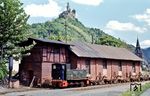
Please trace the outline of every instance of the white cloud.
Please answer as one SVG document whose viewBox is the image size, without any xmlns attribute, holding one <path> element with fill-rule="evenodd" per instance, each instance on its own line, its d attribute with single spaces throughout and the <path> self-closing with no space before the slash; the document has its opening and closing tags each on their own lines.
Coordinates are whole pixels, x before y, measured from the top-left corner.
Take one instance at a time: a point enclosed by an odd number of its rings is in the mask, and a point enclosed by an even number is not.
<svg viewBox="0 0 150 96">
<path fill-rule="evenodd" d="M 48 4 L 42 4 L 36 5 L 38 4 L 32 4 L 28 5 L 24 8 L 26 13 L 30 15 L 32 17 L 57 17 L 61 11 L 61 7 L 57 4 L 58 3 L 53 0 L 49 0 Z"/>
<path fill-rule="evenodd" d="M 141 42 L 141 45 L 143 48 L 150 47 L 150 40 L 145 40 Z"/>
<path fill-rule="evenodd" d="M 129 23 L 124 23 L 114 20 L 109 21 L 106 25 L 106 29 L 110 30 L 119 31 L 131 31 L 141 33 L 145 32 L 147 29 L 146 28 L 142 28 L 137 26 L 132 23 L 128 22 Z"/>
<path fill-rule="evenodd" d="M 104 0 L 71 0 L 74 2 L 79 4 L 88 5 L 96 6 L 100 5 L 103 1 Z"/>
<path fill-rule="evenodd" d="M 133 16 L 133 18 L 137 19 L 137 20 L 145 22 L 150 26 L 150 9 L 146 9 L 146 11 L 142 14 L 138 14 Z"/>
</svg>

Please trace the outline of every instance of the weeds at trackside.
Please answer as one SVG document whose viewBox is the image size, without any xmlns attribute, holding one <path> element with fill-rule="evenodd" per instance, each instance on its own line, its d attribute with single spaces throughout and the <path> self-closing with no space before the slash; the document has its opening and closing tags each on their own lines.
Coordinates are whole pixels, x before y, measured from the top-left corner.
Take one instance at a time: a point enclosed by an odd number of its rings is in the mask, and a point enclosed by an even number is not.
<svg viewBox="0 0 150 96">
<path fill-rule="evenodd" d="M 131 91 L 129 90 L 123 93 L 122 96 L 139 96 L 145 91 L 150 88 L 150 83 L 144 83 L 146 84 L 142 85 L 142 91 Z"/>
</svg>

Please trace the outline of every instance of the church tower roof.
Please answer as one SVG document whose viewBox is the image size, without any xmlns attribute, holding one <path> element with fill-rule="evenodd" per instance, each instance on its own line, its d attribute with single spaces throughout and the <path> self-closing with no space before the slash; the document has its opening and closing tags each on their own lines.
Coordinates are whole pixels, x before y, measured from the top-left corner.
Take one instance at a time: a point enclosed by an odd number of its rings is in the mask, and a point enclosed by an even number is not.
<svg viewBox="0 0 150 96">
<path fill-rule="evenodd" d="M 136 46 L 135 50 L 135 54 L 141 58 L 143 58 L 143 54 L 142 50 L 140 46 L 139 39 L 137 38 Z"/>
<path fill-rule="evenodd" d="M 140 47 L 139 39 L 137 37 L 136 47 Z"/>
</svg>

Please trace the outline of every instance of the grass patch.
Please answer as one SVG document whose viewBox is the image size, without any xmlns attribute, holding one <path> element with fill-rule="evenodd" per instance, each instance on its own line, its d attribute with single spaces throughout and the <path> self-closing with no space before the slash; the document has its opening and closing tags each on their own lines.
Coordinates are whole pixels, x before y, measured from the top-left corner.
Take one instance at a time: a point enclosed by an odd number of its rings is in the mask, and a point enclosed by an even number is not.
<svg viewBox="0 0 150 96">
<path fill-rule="evenodd" d="M 150 88 L 150 83 L 144 83 L 146 84 L 142 85 L 142 91 L 131 91 L 129 90 L 123 93 L 122 96 L 139 96 L 145 91 Z"/>
</svg>

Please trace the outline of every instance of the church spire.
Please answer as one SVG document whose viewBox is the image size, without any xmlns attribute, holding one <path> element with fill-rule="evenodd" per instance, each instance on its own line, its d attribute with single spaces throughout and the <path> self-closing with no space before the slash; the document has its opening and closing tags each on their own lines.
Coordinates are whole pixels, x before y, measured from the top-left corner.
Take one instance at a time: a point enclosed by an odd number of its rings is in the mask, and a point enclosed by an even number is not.
<svg viewBox="0 0 150 96">
<path fill-rule="evenodd" d="M 136 47 L 140 47 L 139 40 L 137 36 L 137 38 Z"/>
<path fill-rule="evenodd" d="M 135 51 L 135 54 L 141 58 L 143 58 L 143 55 L 140 45 L 138 37 L 137 39 Z"/>
</svg>

